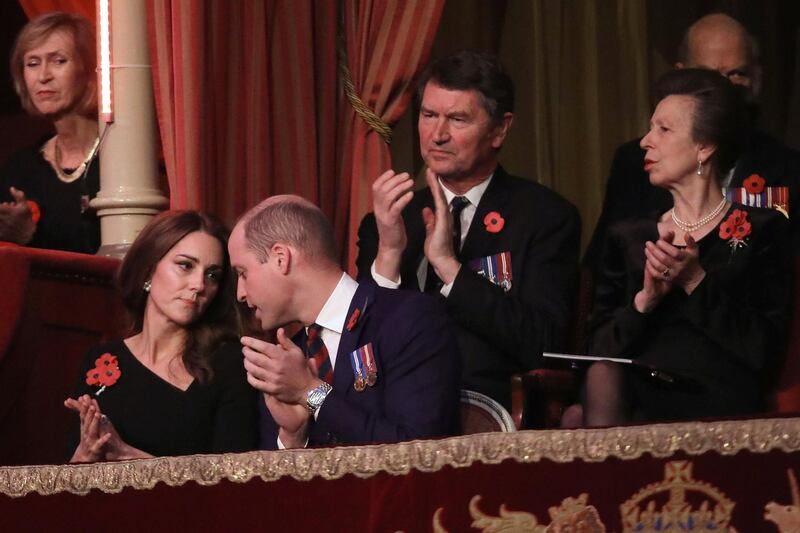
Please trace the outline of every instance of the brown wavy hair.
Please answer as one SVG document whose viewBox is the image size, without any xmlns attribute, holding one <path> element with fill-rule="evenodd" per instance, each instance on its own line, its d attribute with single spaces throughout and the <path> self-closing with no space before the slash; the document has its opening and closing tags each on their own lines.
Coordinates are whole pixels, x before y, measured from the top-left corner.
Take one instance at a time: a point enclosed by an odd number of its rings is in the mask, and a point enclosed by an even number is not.
<svg viewBox="0 0 800 533">
<path fill-rule="evenodd" d="M 97 117 L 96 41 L 94 27 L 84 18 L 75 14 L 56 11 L 44 14 L 32 20 L 24 26 L 16 38 L 10 58 L 10 69 L 15 90 L 25 111 L 34 116 L 42 116 L 33 104 L 24 79 L 24 58 L 26 53 L 42 43 L 53 34 L 60 31 L 72 37 L 75 50 L 75 57 L 84 86 L 80 92 L 84 94 L 75 108 L 81 115 Z"/>
<path fill-rule="evenodd" d="M 218 292 L 199 319 L 186 327 L 188 335 L 182 359 L 185 367 L 190 374 L 202 384 L 213 378 L 210 358 L 223 342 L 237 339 L 237 328 L 235 308 L 234 283 L 227 247 L 229 231 L 219 220 L 212 216 L 192 210 L 176 210 L 161 212 L 143 229 L 125 256 L 117 275 L 117 284 L 130 319 L 130 334 L 136 334 L 142 331 L 144 315 L 148 294 L 143 288 L 146 281 L 151 278 L 159 261 L 183 238 L 194 232 L 203 232 L 217 239 L 222 247 L 223 256 L 222 273 Z"/>
</svg>

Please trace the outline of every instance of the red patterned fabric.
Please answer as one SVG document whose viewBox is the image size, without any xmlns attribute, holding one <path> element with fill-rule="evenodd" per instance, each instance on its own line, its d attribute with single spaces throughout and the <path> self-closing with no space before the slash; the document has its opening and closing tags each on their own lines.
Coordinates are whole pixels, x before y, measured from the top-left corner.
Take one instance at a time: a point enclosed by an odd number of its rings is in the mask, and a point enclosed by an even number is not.
<svg viewBox="0 0 800 533">
<path fill-rule="evenodd" d="M 607 531 L 637 531 L 633 528 L 623 528 L 621 505 L 673 474 L 678 482 L 675 493 L 661 492 L 655 498 L 654 512 L 661 513 L 670 496 L 687 497 L 672 514 L 686 520 L 690 509 L 696 513 L 706 501 L 708 520 L 718 510 L 729 517 L 729 526 L 740 532 L 778 531 L 765 516 L 779 517 L 784 509 L 789 521 L 799 509 L 793 500 L 787 470 L 797 471 L 798 453 L 781 453 L 721 455 L 713 452 L 700 455 L 675 454 L 666 459 L 644 455 L 635 459 L 561 463 L 545 460 L 525 464 L 509 461 L 498 464 L 476 463 L 466 468 L 445 468 L 429 474 L 414 470 L 404 475 L 379 474 L 365 478 L 350 474 L 338 479 L 301 481 L 286 477 L 269 483 L 257 478 L 241 483 L 225 481 L 205 487 L 192 481 L 175 488 L 160 483 L 147 490 L 124 489 L 118 495 L 93 491 L 86 495 L 63 493 L 47 496 L 33 494 L 14 499 L 0 494 L 0 528 L 10 531 L 86 531 L 102 524 L 101 530 L 130 531 L 402 531 L 410 532 L 533 531 L 561 522 L 546 531 L 604 531 L 595 526 L 601 522 Z M 568 498 L 577 499 L 585 493 L 584 527 L 565 528 L 576 509 L 562 503 Z M 696 521 L 693 528 L 672 527 L 669 531 L 702 531 Z M 735 505 L 716 507 L 718 494 Z M 505 514 L 506 528 L 491 525 Z M 481 436 L 475 435 L 474 445 L 479 447 Z"/>
</svg>

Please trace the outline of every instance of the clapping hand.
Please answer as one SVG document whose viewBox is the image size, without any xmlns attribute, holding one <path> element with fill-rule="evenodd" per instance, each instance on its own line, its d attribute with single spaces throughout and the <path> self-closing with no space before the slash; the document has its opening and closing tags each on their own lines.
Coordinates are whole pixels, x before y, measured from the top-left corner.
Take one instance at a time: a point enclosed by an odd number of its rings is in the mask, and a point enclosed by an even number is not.
<svg viewBox="0 0 800 533">
<path fill-rule="evenodd" d="M 426 257 L 443 283 L 448 284 L 453 282 L 461 266 L 455 255 L 453 248 L 453 226 L 452 215 L 448 207 L 445 196 L 436 174 L 429 167 L 426 171 L 426 180 L 433 196 L 435 211 L 425 207 L 422 213 L 426 234 L 424 245 L 424 252 Z"/>
<path fill-rule="evenodd" d="M 87 395 L 83 395 L 76 399 L 69 398 L 63 403 L 67 408 L 77 412 L 80 418 L 80 440 L 70 462 L 96 462 L 105 459 L 105 447 L 112 436 L 109 432 L 102 432 L 101 427 L 102 414 L 96 400 L 92 399 Z"/>
<path fill-rule="evenodd" d="M 705 272 L 699 261 L 699 250 L 696 242 L 690 234 L 685 235 L 686 248 L 679 248 L 673 244 L 675 233 L 669 230 L 654 243 L 650 241 L 645 243 L 645 272 L 643 289 L 637 294 L 634 302 L 637 309 L 641 312 L 650 312 L 673 287 L 680 287 L 689 295 L 705 277 Z"/>
<path fill-rule="evenodd" d="M 36 229 L 36 222 L 33 221 L 30 208 L 27 202 L 26 197 L 24 192 L 11 186 L 10 192 L 15 201 L 0 203 L 0 240 L 11 242 L 22 245 L 28 244 L 31 240 Z"/>
<path fill-rule="evenodd" d="M 400 262 L 407 243 L 407 237 L 404 223 L 402 217 L 402 212 L 409 203 L 413 197 L 413 180 L 408 173 L 397 174 L 392 170 L 388 170 L 376 179 L 372 186 L 373 198 L 373 209 L 375 216 L 379 239 L 378 253 L 375 260 L 376 271 L 382 276 L 395 281 L 400 278 Z"/>
<path fill-rule="evenodd" d="M 307 359 L 300 348 L 287 337 L 284 328 L 277 330 L 277 345 L 251 337 L 242 337 L 244 361 L 248 382 L 255 388 L 263 393 L 266 406 L 280 430 L 280 440 L 287 448 L 304 446 L 306 438 L 310 414 L 306 405 L 307 392 L 321 383 L 317 375 L 317 370 L 313 359 Z"/>
<path fill-rule="evenodd" d="M 129 445 L 122 440 L 111 422 L 101 411 L 96 399 L 85 394 L 76 399 L 69 398 L 63 403 L 67 408 L 77 412 L 80 417 L 80 440 L 70 462 L 95 462 L 105 460 L 118 460 L 153 457 L 151 455 Z"/>
</svg>

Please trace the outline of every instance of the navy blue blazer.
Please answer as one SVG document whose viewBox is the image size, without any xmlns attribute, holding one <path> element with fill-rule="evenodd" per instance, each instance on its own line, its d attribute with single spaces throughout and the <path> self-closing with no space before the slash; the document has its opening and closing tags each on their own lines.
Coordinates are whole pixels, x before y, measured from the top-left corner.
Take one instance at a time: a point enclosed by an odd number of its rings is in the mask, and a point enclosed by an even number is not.
<svg viewBox="0 0 800 533">
<path fill-rule="evenodd" d="M 360 283 L 346 317 L 351 317 L 357 307 L 362 312 L 351 329 L 343 328 L 334 370 L 333 390 L 327 396 L 315 420 L 311 421 L 309 446 L 345 444 L 383 443 L 455 435 L 460 431 L 459 400 L 460 358 L 456 341 L 446 314 L 437 300 L 424 294 L 384 289 L 372 283 Z M 355 379 L 350 360 L 350 353 L 371 342 L 378 373 L 376 384 L 360 392 L 354 389 Z M 276 449 L 278 430 L 260 395 L 261 431 L 261 449 Z M 292 339 L 299 345 L 305 341 L 305 329 Z"/>
</svg>

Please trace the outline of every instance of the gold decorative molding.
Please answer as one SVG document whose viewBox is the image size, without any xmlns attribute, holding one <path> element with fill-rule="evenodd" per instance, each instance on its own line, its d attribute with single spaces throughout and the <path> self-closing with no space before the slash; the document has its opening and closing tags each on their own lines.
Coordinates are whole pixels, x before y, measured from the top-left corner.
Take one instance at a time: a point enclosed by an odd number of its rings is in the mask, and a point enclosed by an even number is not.
<svg viewBox="0 0 800 533">
<path fill-rule="evenodd" d="M 162 482 L 170 486 L 179 486 L 191 481 L 204 485 L 212 485 L 224 480 L 246 482 L 254 478 L 271 481 L 287 476 L 301 481 L 317 478 L 337 479 L 347 474 L 368 478 L 382 472 L 401 476 L 412 470 L 435 472 L 446 466 L 457 468 L 468 467 L 474 463 L 495 464 L 508 460 L 530 463 L 546 460 L 562 463 L 576 461 L 599 462 L 613 457 L 624 460 L 635 459 L 645 454 L 664 459 L 680 452 L 692 455 L 714 452 L 724 455 L 733 455 L 741 451 L 760 453 L 779 451 L 788 453 L 800 451 L 800 417 L 731 421 L 674 423 L 600 429 L 528 431 L 512 433 L 489 433 L 436 440 L 423 440 L 392 444 L 282 451 L 261 451 L 236 454 L 167 457 L 110 463 L 63 465 L 0 467 L 0 494 L 17 497 L 32 493 L 46 495 L 64 492 L 83 494 L 93 490 L 116 494 L 125 488 L 149 489 Z"/>
</svg>

